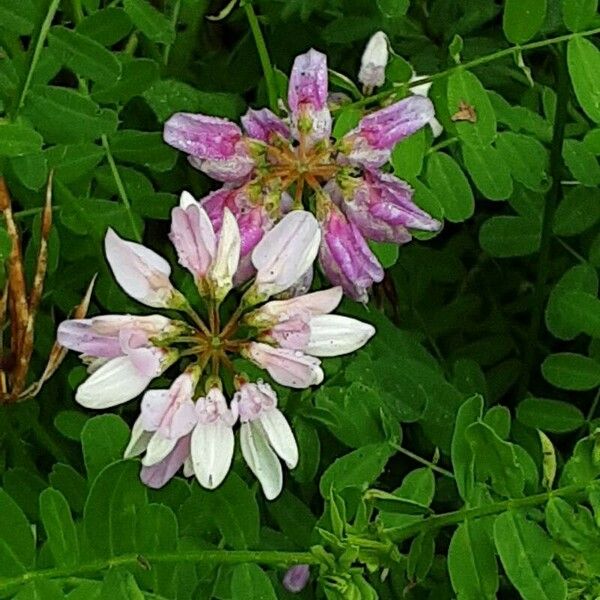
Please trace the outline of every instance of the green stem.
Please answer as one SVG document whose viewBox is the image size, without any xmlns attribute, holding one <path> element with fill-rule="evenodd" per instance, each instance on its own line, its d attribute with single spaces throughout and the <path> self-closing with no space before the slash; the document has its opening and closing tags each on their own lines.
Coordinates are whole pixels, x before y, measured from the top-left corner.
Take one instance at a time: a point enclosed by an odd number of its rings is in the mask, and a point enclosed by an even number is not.
<svg viewBox="0 0 600 600">
<path fill-rule="evenodd" d="M 449 146 L 460 141 L 458 137 L 452 137 L 448 139 L 447 139 L 432 146 L 427 152 L 427 154 L 430 154 Z"/>
<path fill-rule="evenodd" d="M 181 6 L 181 0 L 175 0 L 172 13 L 171 20 L 174 29 L 176 29 L 177 24 L 179 17 Z M 172 45 L 172 42 L 165 45 L 163 53 L 163 63 L 165 67 L 168 65 L 169 57 Z"/>
<path fill-rule="evenodd" d="M 72 0 L 73 11 L 75 24 L 79 24 L 84 17 L 85 16 L 82 8 L 82 4 L 81 0 Z"/>
<path fill-rule="evenodd" d="M 299 564 L 319 564 L 319 559 L 309 552 L 251 551 L 199 550 L 180 551 L 145 555 L 128 554 L 86 563 L 75 567 L 59 567 L 28 572 L 14 577 L 0 578 L 0 592 L 15 588 L 35 580 L 51 578 L 52 579 L 74 577 L 88 573 L 97 573 L 109 568 L 145 566 L 157 564 L 180 564 L 187 563 L 210 564 L 231 564 L 254 563 L 265 565 L 287 566 Z"/>
<path fill-rule="evenodd" d="M 443 468 L 414 453 L 399 445 L 395 444 L 390 444 L 395 450 L 420 463 L 428 467 L 442 475 L 449 478 L 453 479 L 455 478 L 454 474 L 450 471 Z"/>
<path fill-rule="evenodd" d="M 552 179 L 552 185 L 547 195 L 543 213 L 541 237 L 536 282 L 533 294 L 533 306 L 529 330 L 528 341 L 524 352 L 523 371 L 519 391 L 519 397 L 523 397 L 527 390 L 536 354 L 536 345 L 541 327 L 546 295 L 546 287 L 550 265 L 550 254 L 552 235 L 552 227 L 555 211 L 562 193 L 561 180 L 564 165 L 562 155 L 569 95 L 569 74 L 567 69 L 565 47 L 559 47 L 556 56 L 556 79 L 557 103 L 550 157 L 550 172 Z"/>
<path fill-rule="evenodd" d="M 119 172 L 111 152 L 109 143 L 106 135 L 102 135 L 102 144 L 104 148 L 118 191 L 129 217 L 135 239 L 140 243 L 142 240 L 140 233 L 134 218 L 129 199 Z"/>
<path fill-rule="evenodd" d="M 510 510 L 515 510 L 529 508 L 545 503 L 554 497 L 580 498 L 585 497 L 588 490 L 587 486 L 570 485 L 552 491 L 517 499 L 512 499 L 472 508 L 467 508 L 444 514 L 434 515 L 423 520 L 404 527 L 389 529 L 385 531 L 390 540 L 396 543 L 400 543 L 413 537 L 423 532 L 433 531 L 447 526 L 456 525 L 468 519 L 476 519 L 501 513 Z"/>
<path fill-rule="evenodd" d="M 386 90 L 372 96 L 366 97 L 350 104 L 346 104 L 333 112 L 336 112 L 342 108 L 365 106 L 371 104 L 381 102 L 404 93 L 406 89 L 418 86 L 444 78 L 460 70 L 468 70 L 500 59 L 521 52 L 538 49 L 544 47 L 559 44 L 570 40 L 577 37 L 589 37 L 600 33 L 600 28 L 596 28 L 590 30 L 574 33 L 567 34 L 521 45 L 512 46 L 491 54 L 483 56 L 455 66 L 417 81 L 403 84 L 392 90 Z"/>
<path fill-rule="evenodd" d="M 251 0 L 246 0 L 243 5 L 254 39 L 259 56 L 266 83 L 270 108 L 273 112 L 278 113 L 278 97 L 274 72 L 263 35 L 257 18 Z"/>
<path fill-rule="evenodd" d="M 18 100 L 14 113 L 15 119 L 23 105 L 33 77 L 34 72 L 38 62 L 52 22 L 61 0 L 52 0 L 45 18 L 41 26 L 39 34 L 32 52 L 26 77 L 22 86 L 17 96 Z"/>
</svg>

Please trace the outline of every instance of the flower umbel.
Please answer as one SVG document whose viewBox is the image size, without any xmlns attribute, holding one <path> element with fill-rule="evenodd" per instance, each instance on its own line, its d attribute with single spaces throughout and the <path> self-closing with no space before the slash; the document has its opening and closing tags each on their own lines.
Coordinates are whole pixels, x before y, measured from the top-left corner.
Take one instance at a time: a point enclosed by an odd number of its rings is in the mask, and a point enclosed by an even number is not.
<svg viewBox="0 0 600 600">
<path fill-rule="evenodd" d="M 252 265 L 245 258 L 269 229 L 292 209 L 312 209 L 311 195 L 316 197 L 324 215 L 330 214 L 327 205 L 332 204 L 331 187 L 345 191 L 339 195 L 339 219 L 352 223 L 362 241 L 346 247 L 349 252 L 367 245 L 365 240 L 381 241 L 381 230 L 386 230 L 385 237 L 396 243 L 408 243 L 413 229 L 437 230 L 441 224 L 424 213 L 413 202 L 413 190 L 404 182 L 389 184 L 378 171 L 389 159 L 395 144 L 431 122 L 434 117 L 433 103 L 424 96 L 414 95 L 364 116 L 355 128 L 337 141 L 331 140 L 332 118 L 328 105 L 328 76 L 326 55 L 312 49 L 294 59 L 288 91 L 288 119 L 281 119 L 268 109 L 250 110 L 241 118 L 243 130 L 227 120 L 187 113 L 176 113 L 165 123 L 164 138 L 167 143 L 187 153 L 191 164 L 215 179 L 225 182 L 225 186 L 199 202 L 207 211 L 216 230 L 220 229 L 226 207 L 238 219 L 242 240 L 241 268 L 236 279 L 242 282 L 252 276 Z M 421 219 L 395 220 L 391 234 L 388 216 L 372 210 L 357 214 L 354 195 L 371 188 L 370 179 L 382 178 L 381 186 L 393 198 L 400 192 L 399 201 L 407 212 L 423 215 Z M 359 79 L 370 87 L 382 85 L 388 52 L 386 36 L 380 32 L 371 41 L 365 55 Z M 377 259 L 372 257 L 376 265 L 358 287 L 352 285 L 344 278 L 330 279 L 335 283 L 340 282 L 345 292 L 354 299 L 366 301 L 368 289 L 382 271 Z M 265 289 L 266 282 L 259 277 L 256 282 Z M 350 261 L 360 261 L 362 257 L 350 255 Z"/>
<path fill-rule="evenodd" d="M 177 361 L 183 361 L 183 371 L 167 389 L 149 389 L 143 396 L 140 415 L 133 428 L 126 456 L 143 455 L 141 478 L 149 487 L 162 487 L 183 465 L 185 476 L 195 475 L 202 487 L 214 490 L 226 477 L 234 457 L 236 422 L 240 422 L 241 454 L 261 484 L 266 497 L 271 500 L 281 492 L 283 477 L 280 459 L 293 469 L 298 461 L 298 449 L 290 425 L 278 407 L 276 391 L 263 380 L 253 381 L 233 364 L 236 357 L 244 357 L 267 371 L 275 383 L 294 388 L 307 388 L 323 381 L 320 357 L 350 353 L 365 344 L 375 331 L 372 326 L 347 317 L 330 315 L 341 299 L 341 288 L 333 288 L 281 300 L 266 301 L 275 294 L 297 288 L 317 255 L 321 234 L 317 220 L 310 212 L 291 210 L 266 234 L 249 255 L 256 275 L 227 321 L 221 322 L 222 304 L 242 266 L 243 236 L 231 211 L 225 206 L 217 234 L 206 211 L 185 191 L 179 206 L 172 210 L 171 238 L 181 265 L 190 272 L 204 301 L 206 317 L 202 317 L 168 279 L 172 268 L 163 258 L 146 247 L 122 239 L 111 229 L 106 236 L 107 259 L 118 282 L 127 293 L 146 305 L 178 311 L 182 317 L 114 315 L 64 321 L 58 329 L 58 340 L 63 346 L 80 352 L 92 375 L 77 389 L 76 400 L 85 407 L 97 409 L 112 407 L 135 398 Z"/>
</svg>

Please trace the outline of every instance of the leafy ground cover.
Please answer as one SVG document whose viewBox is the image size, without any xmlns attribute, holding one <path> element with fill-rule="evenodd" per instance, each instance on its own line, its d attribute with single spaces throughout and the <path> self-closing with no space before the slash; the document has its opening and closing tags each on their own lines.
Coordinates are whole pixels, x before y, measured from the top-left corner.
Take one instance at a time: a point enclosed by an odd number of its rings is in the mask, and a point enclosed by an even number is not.
<svg viewBox="0 0 600 600">
<path fill-rule="evenodd" d="M 528 600 L 594 599 L 600 595 L 600 369 L 598 275 L 600 264 L 600 60 L 598 0 L 286 0 L 261 0 L 224 3 L 193 0 L 0 0 L 0 211 L 0 274 L 3 353 L 0 362 L 0 597 L 25 599 L 251 599 L 300 598 L 476 600 L 519 597 Z M 138 412 L 138 400 L 98 413 L 77 405 L 74 392 L 87 376 L 78 358 L 55 346 L 57 326 L 69 316 L 144 312 L 115 282 L 102 249 L 108 227 L 176 262 L 168 237 L 171 213 L 184 189 L 201 199 L 217 186 L 163 140 L 164 123 L 176 112 L 201 113 L 238 122 L 248 109 L 267 106 L 284 117 L 291 63 L 312 47 L 327 55 L 334 140 L 339 141 L 367 114 L 417 92 L 426 83 L 441 133 L 428 125 L 396 144 L 384 169 L 411 184 L 416 204 L 444 226 L 438 231 L 418 231 L 406 246 L 378 242 L 370 246 L 385 269 L 385 279 L 373 287 L 368 305 L 344 298 L 339 313 L 373 325 L 377 333 L 358 351 L 323 361 L 324 383 L 300 391 L 273 384 L 299 447 L 298 465 L 285 474 L 282 494 L 268 501 L 237 450 L 230 473 L 215 491 L 179 475 L 159 490 L 142 485 L 138 459 L 123 459 Z M 357 78 L 365 45 L 376 31 L 386 32 L 389 52 L 383 83 L 364 90 Z M 172 280 L 185 291 L 194 288 L 190 275 L 176 268 Z M 317 267 L 313 289 L 328 287 Z M 169 387 L 169 371 L 152 386 Z"/>
</svg>

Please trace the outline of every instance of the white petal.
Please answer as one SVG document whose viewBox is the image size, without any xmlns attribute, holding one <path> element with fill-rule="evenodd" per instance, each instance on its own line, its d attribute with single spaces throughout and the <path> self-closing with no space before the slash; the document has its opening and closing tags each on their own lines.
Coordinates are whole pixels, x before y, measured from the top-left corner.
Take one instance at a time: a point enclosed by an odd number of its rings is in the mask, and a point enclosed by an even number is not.
<svg viewBox="0 0 600 600">
<path fill-rule="evenodd" d="M 214 489 L 220 485 L 225 478 L 230 468 L 234 451 L 234 436 L 232 428 L 219 419 L 212 423 L 199 423 L 193 431 L 191 441 L 191 452 L 194 472 L 200 484 L 205 488 Z"/>
<path fill-rule="evenodd" d="M 192 477 L 194 475 L 193 462 L 191 456 L 187 458 L 186 457 L 183 468 L 183 473 L 186 478 Z"/>
<path fill-rule="evenodd" d="M 270 445 L 277 454 L 286 464 L 291 469 L 296 467 L 298 460 L 298 447 L 292 430 L 288 422 L 284 416 L 277 408 L 269 410 L 263 411 L 260 417 L 260 421 L 268 438 Z"/>
<path fill-rule="evenodd" d="M 145 430 L 153 432 L 159 428 L 165 413 L 170 403 L 169 390 L 164 390 L 150 390 L 145 393 L 142 399 L 141 406 L 141 413 L 140 417 L 143 421 Z"/>
<path fill-rule="evenodd" d="M 180 208 L 185 209 L 190 206 L 201 206 L 191 193 L 187 191 L 183 191 L 180 196 L 180 202 L 179 204 Z"/>
<path fill-rule="evenodd" d="M 130 440 L 128 445 L 124 453 L 124 458 L 131 458 L 139 455 L 145 451 L 152 434 L 144 429 L 141 416 L 135 421 L 135 422 L 132 428 Z"/>
<path fill-rule="evenodd" d="M 437 118 L 433 117 L 430 121 L 429 124 L 431 128 L 433 136 L 435 137 L 439 137 L 443 132 L 443 127 L 439 121 L 438 122 Z"/>
<path fill-rule="evenodd" d="M 276 498 L 281 491 L 283 484 L 283 476 L 280 462 L 268 443 L 265 431 L 258 421 L 241 424 L 240 439 L 242 454 L 249 467 L 261 484 L 265 497 L 269 500 Z"/>
<path fill-rule="evenodd" d="M 256 285 L 259 292 L 270 295 L 283 291 L 293 285 L 308 269 L 316 258 L 320 242 L 320 229 L 317 221 L 311 213 L 301 210 L 294 210 L 287 214 L 274 228 L 267 232 L 253 250 L 252 261 L 257 270 Z"/>
<path fill-rule="evenodd" d="M 372 325 L 347 317 L 339 315 L 320 315 L 312 318 L 310 322 L 310 337 L 308 345 L 304 351 L 308 354 L 320 357 L 336 356 L 352 352 L 363 346 L 375 333 L 375 329 Z"/>
<path fill-rule="evenodd" d="M 225 208 L 223 214 L 223 223 L 221 229 L 215 258 L 211 272 L 211 277 L 217 289 L 217 300 L 223 299 L 233 286 L 232 280 L 238 267 L 241 244 L 241 238 L 239 228 L 235 218 L 229 209 Z"/>
<path fill-rule="evenodd" d="M 152 378 L 139 373 L 128 356 L 121 356 L 110 360 L 97 369 L 88 379 L 79 386 L 76 393 L 76 401 L 86 408 L 97 409 L 112 407 L 126 402 L 138 396 L 148 385 Z"/>
<path fill-rule="evenodd" d="M 152 466 L 162 461 L 171 453 L 178 441 L 178 439 L 169 439 L 156 432 L 150 440 L 147 447 L 145 456 L 142 460 L 142 464 L 145 466 Z"/>
</svg>

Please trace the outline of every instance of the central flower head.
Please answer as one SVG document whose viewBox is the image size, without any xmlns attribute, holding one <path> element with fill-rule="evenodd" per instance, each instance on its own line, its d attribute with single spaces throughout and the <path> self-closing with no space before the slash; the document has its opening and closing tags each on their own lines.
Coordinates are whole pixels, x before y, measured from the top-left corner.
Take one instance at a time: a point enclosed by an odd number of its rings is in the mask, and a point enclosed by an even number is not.
<svg viewBox="0 0 600 600">
<path fill-rule="evenodd" d="M 323 381 L 320 357 L 342 354 L 359 349 L 374 333 L 374 327 L 346 317 L 330 315 L 341 299 L 340 287 L 268 302 L 271 296 L 296 289 L 317 255 L 321 233 L 316 219 L 306 211 L 292 210 L 259 240 L 250 254 L 255 276 L 234 310 L 224 314 L 223 300 L 232 289 L 240 268 L 244 244 L 236 219 L 225 207 L 218 235 L 205 211 L 191 195 L 183 192 L 179 206 L 173 209 L 170 237 L 181 265 L 191 273 L 204 304 L 195 308 L 170 282 L 171 267 L 162 257 L 142 245 L 122 239 L 110 229 L 105 241 L 107 259 L 119 284 L 131 296 L 145 305 L 178 311 L 181 317 L 113 315 L 66 321 L 59 326 L 58 339 L 61 345 L 82 352 L 92 374 L 77 390 L 76 399 L 87 408 L 105 408 L 131 400 L 178 360 L 184 369 L 168 389 L 151 389 L 144 394 L 140 416 L 134 425 L 126 456 L 142 455 L 142 480 L 152 487 L 162 487 L 184 464 L 184 474 L 195 474 L 201 485 L 213 490 L 226 476 L 234 456 L 234 426 L 240 421 L 241 451 L 246 461 L 259 480 L 268 499 L 276 497 L 282 488 L 282 471 L 278 456 L 292 469 L 298 461 L 298 449 L 288 422 L 277 407 L 277 394 L 267 382 L 251 380 L 238 366 L 240 357 L 266 370 L 274 382 L 294 388 L 306 388 Z"/>
<path fill-rule="evenodd" d="M 356 127 L 339 139 L 332 140 L 332 118 L 328 105 L 328 73 L 326 56 L 314 49 L 295 58 L 288 87 L 288 117 L 283 120 L 268 109 L 250 110 L 241 118 L 243 130 L 227 120 L 187 113 L 176 113 L 165 123 L 164 138 L 167 143 L 187 153 L 190 164 L 226 185 L 201 201 L 218 231 L 224 208 L 229 208 L 238 220 L 242 234 L 242 262 L 245 266 L 237 276 L 242 281 L 253 274 L 247 256 L 264 232 L 288 213 L 291 208 L 313 210 L 311 195 L 316 195 L 322 208 L 319 214 L 325 240 L 327 236 L 327 217 L 337 207 L 341 218 L 351 224 L 340 228 L 353 238 L 360 237 L 362 241 L 339 240 L 350 254 L 341 257 L 322 248 L 320 259 L 322 269 L 330 281 L 341 284 L 348 296 L 365 302 L 370 284 L 383 278 L 383 270 L 365 240 L 405 243 L 411 240 L 411 229 L 438 230 L 442 225 L 414 204 L 411 187 L 391 175 L 378 172 L 387 161 L 395 144 L 434 119 L 433 105 L 426 97 L 412 96 L 363 117 Z M 357 271 L 370 274 L 355 285 Z M 365 263 L 374 263 L 376 268 L 366 269 Z"/>
</svg>

